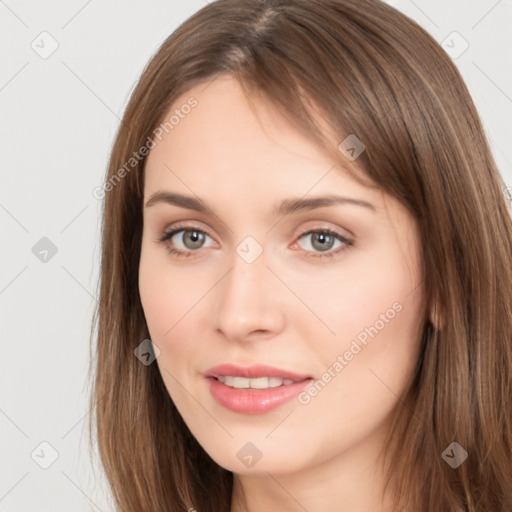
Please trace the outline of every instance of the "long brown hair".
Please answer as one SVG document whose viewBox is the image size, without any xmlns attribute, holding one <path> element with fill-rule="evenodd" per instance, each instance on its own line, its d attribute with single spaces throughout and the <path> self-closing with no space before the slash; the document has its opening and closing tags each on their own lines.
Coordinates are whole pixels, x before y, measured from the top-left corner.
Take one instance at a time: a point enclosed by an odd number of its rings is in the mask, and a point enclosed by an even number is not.
<svg viewBox="0 0 512 512">
<path fill-rule="evenodd" d="M 126 109 L 111 154 L 104 194 L 99 302 L 90 337 L 97 336 L 90 431 L 95 433 L 103 466 L 119 512 L 173 512 L 194 508 L 201 512 L 228 512 L 234 483 L 232 473 L 218 466 L 205 452 L 187 428 L 167 392 L 156 364 L 143 365 L 133 352 L 149 335 L 138 292 L 145 157 L 126 163 L 149 141 L 177 98 L 193 86 L 227 73 L 239 79 L 250 98 L 262 93 L 345 168 L 351 163 L 326 134 L 327 125 L 339 143 L 352 133 L 366 145 L 357 162 L 360 176 L 402 202 L 417 219 L 422 241 L 425 312 L 436 310 L 435 322 L 426 320 L 421 355 L 411 382 L 398 407 L 387 445 L 388 481 L 395 492 L 396 510 L 407 506 L 416 511 L 511 512 L 512 503 L 512 222 L 505 195 L 505 185 L 492 156 L 477 111 L 456 67 L 435 40 L 416 23 L 384 3 L 373 0 L 217 0 L 188 18 L 162 45 L 143 72 Z M 469 454 L 456 469 L 441 455 L 455 441 Z"/>
</svg>

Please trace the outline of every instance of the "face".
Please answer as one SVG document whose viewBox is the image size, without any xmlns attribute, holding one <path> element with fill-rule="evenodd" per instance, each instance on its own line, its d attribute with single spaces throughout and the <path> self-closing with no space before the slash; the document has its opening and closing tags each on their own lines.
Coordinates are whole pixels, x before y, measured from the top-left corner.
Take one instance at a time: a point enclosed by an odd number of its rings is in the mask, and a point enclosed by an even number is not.
<svg viewBox="0 0 512 512">
<path fill-rule="evenodd" d="M 143 235 L 139 279 L 140 295 L 151 338 L 160 351 L 156 361 L 169 394 L 193 435 L 218 464 L 238 474 L 290 473 L 338 459 L 356 450 L 372 454 L 382 441 L 392 413 L 416 365 L 419 354 L 422 294 L 418 232 L 414 220 L 400 203 L 375 188 L 365 188 L 332 162 L 307 138 L 299 133 L 263 99 L 254 100 L 256 111 L 251 110 L 236 80 L 222 76 L 208 85 L 197 85 L 176 101 L 171 110 L 180 109 L 192 95 L 198 102 L 152 149 L 146 162 Z M 312 201 L 326 195 L 335 201 Z"/>
</svg>

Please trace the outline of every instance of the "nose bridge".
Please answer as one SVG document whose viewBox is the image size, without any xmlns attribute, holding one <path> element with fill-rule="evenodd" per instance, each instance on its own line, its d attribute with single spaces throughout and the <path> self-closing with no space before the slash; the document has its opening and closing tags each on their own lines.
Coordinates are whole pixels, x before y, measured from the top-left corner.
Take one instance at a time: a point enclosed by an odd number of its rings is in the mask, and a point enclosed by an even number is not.
<svg viewBox="0 0 512 512">
<path fill-rule="evenodd" d="M 246 239 L 237 247 L 232 259 L 231 269 L 218 289 L 216 299 L 216 327 L 222 331 L 227 337 L 235 339 L 243 339 L 254 331 L 276 331 L 280 329 L 283 319 L 283 312 L 279 306 L 276 278 L 267 267 L 267 259 L 262 247 L 256 244 L 254 240 Z"/>
</svg>

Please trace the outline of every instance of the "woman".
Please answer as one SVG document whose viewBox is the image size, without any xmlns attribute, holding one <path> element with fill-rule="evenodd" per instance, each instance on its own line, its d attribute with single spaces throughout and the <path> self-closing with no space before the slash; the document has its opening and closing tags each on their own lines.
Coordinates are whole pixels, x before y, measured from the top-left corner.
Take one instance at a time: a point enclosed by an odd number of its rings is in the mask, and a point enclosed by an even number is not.
<svg viewBox="0 0 512 512">
<path fill-rule="evenodd" d="M 100 298 L 96 319 L 98 341 L 93 404 L 100 455 L 119 511 L 269 511 L 273 510 L 386 511 L 507 511 L 512 509 L 512 224 L 502 180 L 488 147 L 479 117 L 459 73 L 440 46 L 414 22 L 382 2 L 346 0 L 219 0 L 201 9 L 171 35 L 146 67 L 127 107 L 114 145 L 105 184 Z"/>
</svg>

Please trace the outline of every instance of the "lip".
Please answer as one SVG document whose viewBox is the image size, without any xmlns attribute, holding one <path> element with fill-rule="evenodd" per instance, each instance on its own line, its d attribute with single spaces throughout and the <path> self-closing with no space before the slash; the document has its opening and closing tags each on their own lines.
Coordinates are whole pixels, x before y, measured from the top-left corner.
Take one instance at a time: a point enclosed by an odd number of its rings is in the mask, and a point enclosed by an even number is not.
<svg viewBox="0 0 512 512">
<path fill-rule="evenodd" d="M 245 367 L 232 364 L 223 364 L 211 368 L 205 372 L 205 377 L 233 376 L 249 378 L 270 377 L 276 377 L 284 379 L 289 379 L 298 382 L 312 377 L 311 376 L 299 374 L 278 368 L 260 364 Z"/>
<path fill-rule="evenodd" d="M 262 414 L 278 407 L 291 400 L 304 390 L 311 381 L 312 377 L 265 365 L 255 365 L 248 367 L 243 367 L 230 364 L 223 364 L 209 369 L 205 374 L 212 397 L 222 406 L 231 411 L 242 414 Z M 264 389 L 237 389 L 226 385 L 217 380 L 217 376 L 234 376 L 250 378 L 267 377 L 276 377 L 293 380 L 294 384 Z"/>
</svg>

